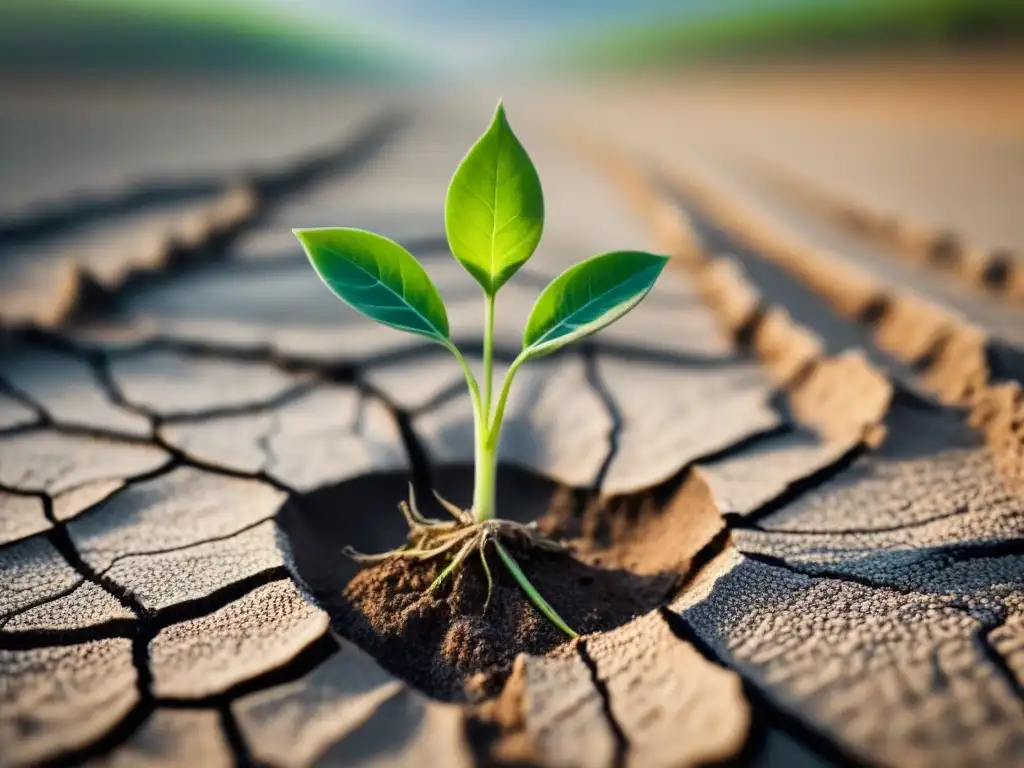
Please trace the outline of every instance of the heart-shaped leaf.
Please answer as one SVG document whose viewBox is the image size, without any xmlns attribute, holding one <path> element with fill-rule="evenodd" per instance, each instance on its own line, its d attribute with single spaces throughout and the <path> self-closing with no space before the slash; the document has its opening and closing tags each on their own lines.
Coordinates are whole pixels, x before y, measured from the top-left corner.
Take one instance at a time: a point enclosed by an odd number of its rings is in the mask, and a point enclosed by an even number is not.
<svg viewBox="0 0 1024 768">
<path fill-rule="evenodd" d="M 364 230 L 345 228 L 318 228 L 294 230 L 316 272 L 331 291 L 350 306 L 379 323 L 402 330 L 426 336 L 443 343 L 449 341 L 449 325 L 443 300 L 424 269 L 406 249 L 388 238 Z"/>
<path fill-rule="evenodd" d="M 650 290 L 668 261 L 669 257 L 634 251 L 619 251 L 592 257 L 568 269 L 548 285 L 538 298 L 529 316 L 523 338 L 524 352 L 528 358 L 546 354 L 608 325 L 623 316 L 638 304 Z"/>
<path fill-rule="evenodd" d="M 534 165 L 508 123 L 503 105 L 499 102 L 491 125 L 470 150 L 457 169 L 450 183 L 445 204 L 445 227 L 452 253 L 489 295 L 493 295 L 533 253 L 542 235 L 544 214 L 543 196 L 539 178 Z"/>
</svg>

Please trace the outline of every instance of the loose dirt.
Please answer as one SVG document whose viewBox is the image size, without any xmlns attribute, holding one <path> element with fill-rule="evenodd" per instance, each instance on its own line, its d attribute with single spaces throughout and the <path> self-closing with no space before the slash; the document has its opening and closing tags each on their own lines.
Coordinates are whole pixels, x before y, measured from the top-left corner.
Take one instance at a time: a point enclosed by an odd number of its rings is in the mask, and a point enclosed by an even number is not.
<svg viewBox="0 0 1024 768">
<path fill-rule="evenodd" d="M 358 644 L 389 670 L 435 698 L 452 701 L 476 702 L 498 695 L 518 654 L 556 654 L 568 651 L 569 639 L 538 612 L 503 566 L 492 545 L 486 549 L 495 587 L 486 608 L 487 581 L 479 555 L 470 556 L 459 573 L 427 596 L 426 590 L 448 560 L 444 558 L 426 562 L 396 559 L 360 568 L 339 553 L 345 543 L 367 552 L 382 551 L 403 542 L 405 522 L 395 505 L 404 494 L 400 477 L 383 475 L 355 480 L 311 495 L 280 517 L 299 574 L 331 617 L 334 631 Z M 564 554 L 506 545 L 532 583 L 571 627 L 582 635 L 612 629 L 663 604 L 685 580 L 693 554 L 721 529 L 717 514 L 703 514 L 703 485 L 678 479 L 643 494 L 602 501 L 518 469 L 503 469 L 499 477 L 499 514 L 522 523 L 535 518 L 545 533 L 569 545 Z M 437 480 L 442 493 L 459 504 L 471 494 L 472 468 L 449 468 Z M 424 514 L 439 516 L 444 512 L 425 507 Z"/>
</svg>

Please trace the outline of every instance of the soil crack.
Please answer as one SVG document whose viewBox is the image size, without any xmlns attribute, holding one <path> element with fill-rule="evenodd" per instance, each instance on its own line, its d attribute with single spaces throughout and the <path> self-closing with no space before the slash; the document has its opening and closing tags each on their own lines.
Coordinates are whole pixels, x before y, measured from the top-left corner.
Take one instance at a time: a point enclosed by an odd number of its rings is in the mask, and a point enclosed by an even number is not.
<svg viewBox="0 0 1024 768">
<path fill-rule="evenodd" d="M 868 768 L 868 764 L 798 717 L 792 714 L 775 701 L 739 669 L 732 667 L 698 634 L 687 620 L 667 607 L 657 609 L 672 633 L 681 641 L 688 643 L 709 662 L 733 672 L 741 678 L 744 695 L 752 710 L 751 731 L 738 761 L 740 764 L 755 763 L 757 757 L 764 748 L 769 732 L 773 730 L 781 731 L 819 758 L 823 763 L 848 768 Z"/>
<path fill-rule="evenodd" d="M 1016 283 L 1024 255 L 1007 248 L 981 246 L 966 239 L 963 235 L 929 223 L 919 222 L 900 213 L 892 214 L 871 207 L 865 203 L 836 193 L 780 168 L 754 163 L 753 171 L 782 194 L 819 212 L 847 232 L 865 237 L 885 246 L 894 257 L 901 258 L 912 264 L 925 265 L 954 280 L 981 288 L 1004 300 L 1015 303 L 1021 297 L 1007 293 Z"/>
<path fill-rule="evenodd" d="M 339 375 L 350 378 L 360 369 L 411 361 L 435 354 L 437 349 L 435 344 L 412 341 L 403 346 L 390 348 L 386 351 L 353 359 L 314 358 L 290 353 L 265 344 L 234 344 L 186 339 L 164 334 L 156 334 L 145 339 L 119 346 L 108 354 L 119 359 L 156 352 L 170 352 L 202 359 L 226 359 L 239 362 L 266 362 L 285 372 L 313 371 L 337 381 Z M 627 362 L 634 361 L 674 367 L 693 367 L 704 368 L 734 364 L 728 358 L 688 354 L 635 345 L 629 345 L 597 339 L 586 343 L 602 355 Z M 482 357 L 483 345 L 478 337 L 463 338 L 455 337 L 452 342 L 468 357 Z M 520 350 L 498 344 L 493 350 L 494 361 L 510 364 L 518 355 Z M 35 327 L 22 329 L 21 334 L 58 336 L 53 331 Z M 75 342 L 81 352 L 103 353 L 102 347 L 83 342 Z M 578 354 L 578 349 L 569 348 L 552 352 L 549 359 Z M 61 339 L 66 345 L 72 342 Z"/>
<path fill-rule="evenodd" d="M 951 511 L 917 520 L 886 526 L 868 528 L 798 529 L 766 528 L 753 522 L 745 526 L 746 517 L 735 515 L 729 515 L 730 519 L 737 519 L 734 528 L 747 528 L 771 535 L 790 536 L 828 536 L 861 535 L 906 531 L 932 524 L 936 522 L 967 514 L 968 510 L 965 504 L 959 504 Z"/>
<path fill-rule="evenodd" d="M 0 620 L 0 638 L 12 633 L 1 632 L 11 620 L 21 615 L 48 603 L 53 602 L 67 596 L 87 582 L 87 580 L 79 574 L 79 579 L 59 592 L 33 601 L 10 613 Z"/>
<path fill-rule="evenodd" d="M 54 515 L 52 498 L 47 494 L 40 494 L 44 508 L 44 514 L 52 528 L 44 534 L 58 552 L 84 579 L 98 586 L 117 600 L 124 607 L 141 619 L 147 615 L 147 611 L 131 593 L 97 571 L 83 559 L 67 530 L 66 525 Z"/>
<path fill-rule="evenodd" d="M 355 383 L 362 393 L 377 400 L 389 412 L 395 423 L 409 463 L 413 486 L 419 498 L 428 499 L 434 490 L 434 473 L 427 449 L 415 430 L 411 412 L 398 406 L 384 393 L 360 377 L 356 377 Z"/>
<path fill-rule="evenodd" d="M 95 742 L 79 750 L 53 757 L 47 765 L 78 764 L 110 753 L 130 738 L 144 723 L 158 707 L 194 709 L 215 709 L 229 714 L 230 702 L 241 696 L 295 680 L 311 671 L 337 650 L 337 643 L 326 633 L 305 648 L 286 664 L 237 684 L 227 691 L 217 695 L 194 699 L 160 698 L 152 693 L 152 674 L 149 664 L 149 647 L 159 632 L 173 625 L 207 616 L 262 586 L 271 582 L 291 578 L 283 565 L 253 575 L 199 599 L 178 604 L 156 612 L 147 612 L 128 592 L 120 590 L 114 585 L 102 586 L 134 606 L 138 620 L 115 620 L 99 627 L 103 637 L 130 637 L 132 641 L 132 662 L 136 672 L 136 686 L 140 699 L 125 718 Z M 225 733 L 241 765 L 255 765 L 239 733 L 234 734 L 226 728 Z M 28 632 L 23 639 L 19 633 L 10 641 L 18 650 L 53 645 L 49 633 L 37 633 L 38 644 L 32 644 Z M 85 631 L 68 634 L 67 641 L 56 645 L 69 645 L 96 639 Z M 0 647 L 5 647 L 8 641 L 0 638 Z"/>
<path fill-rule="evenodd" d="M 162 415 L 153 414 L 152 418 L 156 426 L 197 423 L 207 420 L 252 415 L 257 415 L 278 409 L 300 399 L 319 385 L 315 380 L 294 385 L 267 399 L 235 405 L 222 406 L 195 411 L 180 412 Z"/>
<path fill-rule="evenodd" d="M 34 413 L 39 422 L 44 423 L 51 420 L 49 415 L 43 407 L 32 399 L 28 394 L 9 382 L 4 377 L 0 376 L 0 394 L 3 394 L 15 401 Z"/>
<path fill-rule="evenodd" d="M 237 683 L 225 691 L 219 693 L 197 698 L 153 697 L 154 706 L 176 709 L 220 709 L 247 695 L 290 683 L 307 675 L 340 650 L 338 644 L 327 631 L 303 649 L 285 664 L 249 679 Z"/>
<path fill-rule="evenodd" d="M 785 489 L 755 509 L 745 514 L 726 512 L 722 514 L 723 518 L 730 527 L 736 529 L 750 528 L 760 530 L 759 522 L 784 508 L 809 492 L 819 488 L 852 466 L 855 461 L 869 452 L 871 448 L 862 442 L 856 442 L 833 461 L 788 484 Z"/>
<path fill-rule="evenodd" d="M 73 646 L 100 640 L 116 638 L 134 638 L 138 630 L 137 621 L 133 619 L 119 618 L 94 625 L 69 629 L 37 629 L 0 632 L 0 650 L 25 651 L 39 648 Z"/>
<path fill-rule="evenodd" d="M 597 365 L 597 351 L 593 344 L 584 344 L 581 352 L 584 363 L 585 379 L 592 390 L 605 409 L 610 420 L 611 425 L 607 434 L 608 449 L 605 457 L 596 474 L 591 486 L 593 492 L 600 492 L 604 484 L 609 468 L 619 452 L 620 437 L 624 424 L 622 412 L 614 396 L 601 377 Z"/>
<path fill-rule="evenodd" d="M 229 702 L 225 701 L 218 706 L 217 711 L 222 731 L 229 746 L 234 755 L 236 768 L 267 768 L 262 764 L 258 764 L 251 752 L 232 710 Z"/>
<path fill-rule="evenodd" d="M 1007 660 L 991 642 L 991 635 L 1006 623 L 1008 617 L 1005 613 L 995 621 L 982 622 L 982 625 L 974 635 L 973 639 L 981 654 L 1008 686 L 1018 700 L 1024 702 L 1024 682 L 1018 676 Z"/>
<path fill-rule="evenodd" d="M 611 703 L 610 693 L 606 683 L 601 677 L 596 662 L 591 656 L 587 648 L 586 639 L 580 639 L 576 646 L 577 652 L 581 660 L 588 669 L 592 683 L 601 700 L 602 712 L 614 739 L 615 747 L 612 762 L 613 768 L 625 768 L 629 745 L 629 741 L 627 735 L 615 716 Z"/>
<path fill-rule="evenodd" d="M 150 613 L 132 593 L 109 578 L 100 574 L 82 558 L 67 529 L 54 515 L 52 499 L 49 495 L 43 495 L 44 513 L 53 528 L 45 535 L 62 556 L 85 580 L 95 584 L 113 597 L 134 615 L 131 655 L 136 674 L 136 683 L 140 704 L 128 715 L 129 719 L 151 699 L 152 672 L 149 666 L 149 644 L 156 633 Z"/>
<path fill-rule="evenodd" d="M 854 574 L 837 571 L 816 565 L 810 565 L 806 567 L 791 562 L 783 558 L 762 553 L 750 552 L 740 550 L 745 558 L 769 567 L 785 570 L 807 577 L 843 581 L 875 590 L 886 590 L 912 596 L 920 596 L 922 592 L 906 587 L 901 587 L 897 585 L 878 581 Z"/>
<path fill-rule="evenodd" d="M 285 162 L 282 167 L 246 174 L 241 181 L 236 180 L 237 173 L 225 178 L 218 190 L 220 194 L 207 208 L 210 220 L 198 238 L 186 244 L 167 237 L 161 259 L 154 265 L 130 265 L 114 285 L 104 285 L 86 270 L 79 268 L 66 303 L 52 323 L 58 326 L 91 317 L 125 294 L 197 263 L 209 261 L 203 257 L 226 258 L 229 247 L 238 237 L 259 224 L 271 209 L 283 199 L 332 175 L 346 175 L 373 158 L 410 121 L 408 110 L 392 108 L 382 112 L 341 143 Z M 90 217 L 82 213 L 100 214 L 121 210 L 128 213 L 140 198 L 133 200 L 129 197 L 123 204 L 90 208 L 87 202 L 81 210 L 46 216 L 22 224 L 4 225 L 0 232 L 2 239 L 41 235 L 40 222 L 50 224 L 51 231 L 72 228 L 76 222 L 85 223 Z"/>
</svg>

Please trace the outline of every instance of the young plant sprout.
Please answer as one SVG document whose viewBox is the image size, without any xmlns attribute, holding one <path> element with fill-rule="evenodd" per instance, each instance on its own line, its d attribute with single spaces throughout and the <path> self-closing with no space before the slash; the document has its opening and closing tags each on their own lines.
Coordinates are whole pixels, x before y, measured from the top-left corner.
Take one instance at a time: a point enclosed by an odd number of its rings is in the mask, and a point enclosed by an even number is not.
<svg viewBox="0 0 1024 768">
<path fill-rule="evenodd" d="M 541 238 L 544 221 L 544 203 L 538 173 L 510 126 L 500 101 L 491 124 L 459 165 L 449 185 L 445 207 L 446 232 L 452 254 L 482 287 L 484 302 L 483 377 L 481 387 L 462 353 L 451 339 L 444 301 L 424 269 L 404 247 L 378 234 L 351 228 L 319 228 L 294 230 L 316 272 L 331 291 L 344 302 L 379 323 L 427 337 L 450 351 L 464 372 L 473 407 L 475 427 L 475 483 L 472 509 L 464 510 L 434 494 L 454 519 L 450 521 L 427 519 L 419 511 L 410 486 L 410 502 L 399 505 L 410 527 L 406 546 L 378 555 L 347 554 L 364 563 L 404 557 L 422 561 L 447 555 L 452 558 L 427 590 L 434 590 L 475 552 L 480 556 L 488 583 L 485 611 L 493 585 L 485 550 L 489 543 L 530 600 L 558 628 L 572 637 L 576 634 L 533 587 L 503 543 L 560 551 L 563 546 L 542 536 L 534 523 L 523 525 L 496 517 L 496 472 L 501 427 L 512 380 L 521 365 L 609 325 L 635 307 L 649 292 L 667 262 L 668 257 L 635 251 L 616 251 L 590 258 L 566 270 L 543 290 L 527 318 L 522 349 L 511 365 L 495 398 L 493 388 L 493 360 L 495 301 L 499 290 L 532 255 Z"/>
</svg>

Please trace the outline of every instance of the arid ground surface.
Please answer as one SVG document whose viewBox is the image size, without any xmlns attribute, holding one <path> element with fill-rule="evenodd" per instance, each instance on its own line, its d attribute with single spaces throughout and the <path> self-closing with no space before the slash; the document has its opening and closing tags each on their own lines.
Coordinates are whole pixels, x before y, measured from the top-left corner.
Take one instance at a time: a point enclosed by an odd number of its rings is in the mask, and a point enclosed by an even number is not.
<svg viewBox="0 0 1024 768">
<path fill-rule="evenodd" d="M 983 64 L 798 74 L 782 69 L 753 83 L 730 77 L 511 87 L 504 103 L 544 182 L 548 222 L 540 250 L 498 298 L 498 361 L 511 363 L 531 301 L 549 279 L 579 258 L 622 247 L 669 252 L 677 257 L 646 302 L 606 332 L 522 369 L 513 391 L 503 443 L 498 510 L 573 541 L 573 562 L 524 558 L 555 606 L 588 634 L 569 643 L 535 616 L 494 563 L 497 604 L 483 614 L 478 563 L 437 596 L 420 597 L 427 574 L 357 575 L 341 546 L 375 551 L 399 544 L 408 482 L 426 499 L 434 486 L 464 505 L 471 495 L 472 416 L 459 369 L 443 350 L 359 318 L 325 291 L 289 231 L 298 226 L 363 226 L 400 240 L 421 259 L 446 298 L 456 341 L 479 361 L 482 306 L 477 288 L 446 251 L 442 201 L 452 169 L 487 122 L 498 93 L 206 84 L 11 85 L 0 108 L 0 324 L 0 765 L 446 765 L 639 766 L 1024 765 L 1024 121 L 1019 63 Z"/>
</svg>

